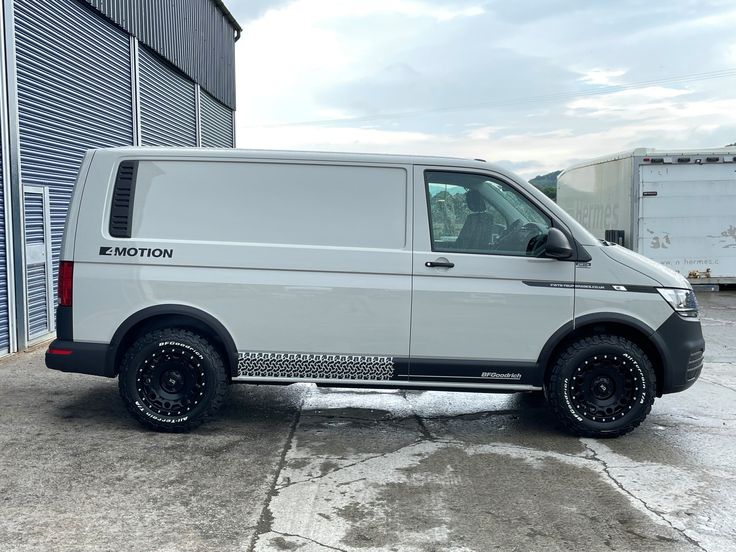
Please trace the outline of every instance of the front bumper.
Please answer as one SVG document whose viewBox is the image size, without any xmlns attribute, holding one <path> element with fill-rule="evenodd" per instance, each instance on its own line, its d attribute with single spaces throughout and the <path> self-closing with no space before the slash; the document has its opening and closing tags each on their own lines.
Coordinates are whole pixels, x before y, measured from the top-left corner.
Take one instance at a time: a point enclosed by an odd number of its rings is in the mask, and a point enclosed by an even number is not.
<svg viewBox="0 0 736 552">
<path fill-rule="evenodd" d="M 78 342 L 61 340 L 57 339 L 50 344 L 45 356 L 45 363 L 48 368 L 61 371 L 109 377 L 114 377 L 114 366 L 108 360 L 109 345 L 105 344 Z"/>
<path fill-rule="evenodd" d="M 692 386 L 699 377 L 702 370 L 705 344 L 699 319 L 685 318 L 674 312 L 658 329 L 653 336 L 663 358 L 663 380 L 661 390 L 661 394 L 680 392 Z"/>
</svg>

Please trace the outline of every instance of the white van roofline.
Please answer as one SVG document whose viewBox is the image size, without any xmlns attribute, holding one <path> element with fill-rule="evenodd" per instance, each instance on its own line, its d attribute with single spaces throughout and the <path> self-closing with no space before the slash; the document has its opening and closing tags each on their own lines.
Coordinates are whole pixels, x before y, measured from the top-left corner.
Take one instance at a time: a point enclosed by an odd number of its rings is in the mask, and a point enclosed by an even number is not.
<svg viewBox="0 0 736 552">
<path fill-rule="evenodd" d="M 103 148 L 89 150 L 90 155 L 96 152 L 106 155 L 111 155 L 119 159 L 155 159 L 170 158 L 196 160 L 243 160 L 283 162 L 301 162 L 356 164 L 425 166 L 443 168 L 477 170 L 495 173 L 525 186 L 528 193 L 532 194 L 550 210 L 570 229 L 574 236 L 583 245 L 598 244 L 597 240 L 569 215 L 524 178 L 514 172 L 496 164 L 477 159 L 435 156 L 341 152 L 302 151 L 254 149 L 200 148 L 180 147 L 176 148 L 147 146 Z"/>
<path fill-rule="evenodd" d="M 478 159 L 400 154 L 385 154 L 340 152 L 284 150 L 208 148 L 178 148 L 143 146 L 129 147 L 99 148 L 89 151 L 113 152 L 121 156 L 150 157 L 162 156 L 173 157 L 187 157 L 229 159 L 250 159 L 287 160 L 354 162 L 377 164 L 397 164 L 447 166 L 489 170 L 506 174 L 514 174 L 509 171 L 497 165 Z"/>
</svg>

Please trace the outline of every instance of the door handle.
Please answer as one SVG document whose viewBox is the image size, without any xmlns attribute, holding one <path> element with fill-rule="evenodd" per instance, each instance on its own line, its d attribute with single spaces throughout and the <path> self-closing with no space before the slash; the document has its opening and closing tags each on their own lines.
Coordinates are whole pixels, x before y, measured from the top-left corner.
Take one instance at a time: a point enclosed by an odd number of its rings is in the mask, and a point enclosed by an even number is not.
<svg viewBox="0 0 736 552">
<path fill-rule="evenodd" d="M 441 258 L 434 261 L 429 261 L 425 262 L 425 267 L 430 268 L 438 267 L 445 268 L 454 268 L 455 264 L 443 258 Z"/>
</svg>

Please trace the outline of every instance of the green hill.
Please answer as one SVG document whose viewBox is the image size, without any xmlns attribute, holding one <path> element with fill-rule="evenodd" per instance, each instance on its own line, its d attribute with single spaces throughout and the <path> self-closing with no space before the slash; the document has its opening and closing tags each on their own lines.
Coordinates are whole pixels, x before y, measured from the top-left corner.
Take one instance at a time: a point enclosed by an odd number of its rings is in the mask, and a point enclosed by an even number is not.
<svg viewBox="0 0 736 552">
<path fill-rule="evenodd" d="M 557 181 L 557 176 L 563 171 L 559 170 L 546 174 L 537 176 L 528 181 L 537 188 L 542 189 L 548 187 L 556 187 Z"/>
<path fill-rule="evenodd" d="M 544 175 L 539 175 L 531 179 L 529 182 L 552 199 L 556 201 L 557 181 L 557 177 L 562 171 L 558 170 Z"/>
</svg>

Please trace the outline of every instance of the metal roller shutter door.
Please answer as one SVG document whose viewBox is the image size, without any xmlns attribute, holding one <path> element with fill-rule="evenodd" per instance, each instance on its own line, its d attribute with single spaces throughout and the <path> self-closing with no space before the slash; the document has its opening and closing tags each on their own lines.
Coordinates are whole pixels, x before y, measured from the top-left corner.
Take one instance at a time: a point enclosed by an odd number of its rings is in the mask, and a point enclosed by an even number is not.
<svg viewBox="0 0 736 552">
<path fill-rule="evenodd" d="M 233 147 L 233 120 L 232 111 L 226 106 L 215 99 L 203 90 L 201 90 L 200 95 L 201 145 L 205 147 Z"/>
<path fill-rule="evenodd" d="M 49 224 L 48 193 L 47 188 L 39 187 L 27 187 L 24 191 L 24 216 L 26 247 L 26 266 L 28 325 L 28 337 L 32 340 L 48 333 L 52 321 L 53 309 L 50 299 L 52 285 L 49 280 L 50 264 L 48 260 L 50 251 L 49 246 Z"/>
<path fill-rule="evenodd" d="M 0 355 L 9 351 L 9 323 L 8 300 L 8 290 L 7 267 L 5 210 L 4 193 L 4 188 L 2 154 L 0 149 Z"/>
<path fill-rule="evenodd" d="M 158 56 L 142 45 L 139 51 L 140 128 L 141 136 L 141 145 L 152 146 L 197 146 L 195 84 L 171 68 Z"/>
<path fill-rule="evenodd" d="M 67 209 L 78 169 L 85 152 L 88 148 L 131 145 L 133 135 L 129 36 L 74 0 L 15 0 L 15 27 L 21 179 L 23 186 L 48 186 L 50 201 L 50 228 L 53 259 L 53 286 L 55 291 L 59 253 Z"/>
</svg>

